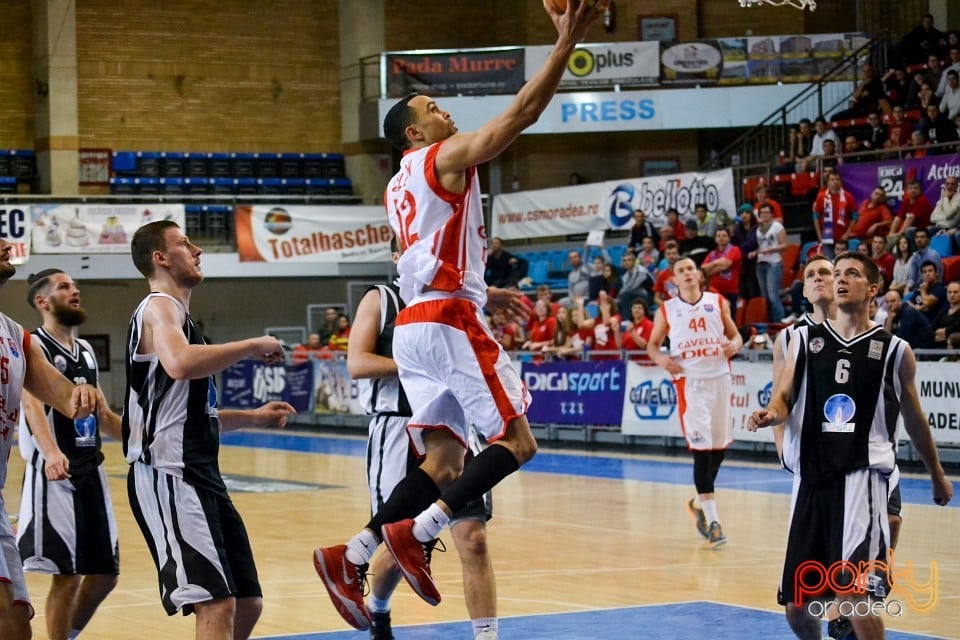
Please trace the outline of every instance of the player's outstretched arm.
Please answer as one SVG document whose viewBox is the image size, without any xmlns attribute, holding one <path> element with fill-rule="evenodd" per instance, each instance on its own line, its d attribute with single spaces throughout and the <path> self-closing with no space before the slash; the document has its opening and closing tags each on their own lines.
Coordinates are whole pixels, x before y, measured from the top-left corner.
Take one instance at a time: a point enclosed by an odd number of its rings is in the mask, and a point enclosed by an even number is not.
<svg viewBox="0 0 960 640">
<path fill-rule="evenodd" d="M 108 403 L 99 384 L 97 388 L 99 395 L 97 417 L 100 430 L 107 435 L 116 440 L 122 440 L 122 418 L 110 408 Z"/>
<path fill-rule="evenodd" d="M 96 387 L 88 384 L 75 385 L 50 364 L 44 355 L 37 341 L 31 341 L 26 354 L 27 364 L 23 387 L 42 402 L 70 418 L 83 417 L 95 411 L 97 406 L 98 394 Z"/>
<path fill-rule="evenodd" d="M 393 359 L 376 353 L 377 344 L 381 329 L 380 325 L 381 315 L 380 311 L 381 299 L 379 289 L 373 288 L 365 294 L 357 307 L 351 329 L 347 353 L 347 368 L 351 378 L 355 379 L 366 378 L 378 379 L 397 375 L 397 367 Z"/>
<path fill-rule="evenodd" d="M 44 409 L 44 403 L 24 389 L 21 399 L 21 405 L 27 425 L 44 459 L 44 471 L 47 479 L 52 481 L 61 480 L 69 477 L 69 460 L 60 449 L 53 434 Z"/>
<path fill-rule="evenodd" d="M 568 2 L 566 11 L 562 14 L 557 13 L 544 2 L 545 9 L 553 21 L 558 33 L 558 40 L 543 67 L 524 85 L 506 111 L 490 120 L 474 132 L 455 135 L 444 142 L 437 155 L 436 168 L 438 175 L 465 171 L 468 167 L 490 161 L 501 153 L 519 136 L 522 131 L 536 122 L 555 94 L 566 67 L 568 59 L 577 43 L 583 40 L 590 24 L 597 20 L 609 4 L 609 0 L 602 0 L 592 7 L 583 2 L 578 3 Z"/>
<path fill-rule="evenodd" d="M 523 303 L 521 299 L 521 292 L 518 290 L 512 290 L 495 287 L 487 287 L 487 301 L 486 308 L 491 312 L 498 310 L 503 311 L 508 318 L 525 325 L 529 317 L 529 310 Z"/>
<path fill-rule="evenodd" d="M 930 474 L 932 485 L 933 501 L 939 505 L 946 505 L 952 498 L 953 488 L 942 467 L 928 421 L 921 407 L 915 383 L 916 361 L 912 349 L 906 348 L 901 363 L 899 372 L 901 389 L 901 411 L 904 421 L 904 426 L 918 454 Z"/>
<path fill-rule="evenodd" d="M 248 410 L 223 410 L 218 412 L 221 427 L 222 431 L 233 431 L 245 427 L 270 427 L 285 428 L 289 416 L 297 413 L 294 407 L 286 402 L 276 401 L 271 401 L 256 409 Z"/>
</svg>

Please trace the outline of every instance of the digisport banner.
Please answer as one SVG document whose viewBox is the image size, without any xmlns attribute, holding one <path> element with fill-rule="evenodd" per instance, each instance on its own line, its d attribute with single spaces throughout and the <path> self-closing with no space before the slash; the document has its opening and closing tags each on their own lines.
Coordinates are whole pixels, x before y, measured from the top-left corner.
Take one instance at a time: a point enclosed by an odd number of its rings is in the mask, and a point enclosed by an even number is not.
<svg viewBox="0 0 960 640">
<path fill-rule="evenodd" d="M 684 218 L 691 217 L 696 203 L 705 203 L 711 213 L 723 208 L 732 213 L 736 210 L 733 170 L 725 169 L 707 173 L 692 172 L 540 190 L 519 192 L 495 195 L 493 202 L 493 236 L 505 239 L 516 239 L 584 233 L 598 229 L 629 229 L 633 224 L 633 211 L 638 208 L 644 210 L 649 221 L 658 226 L 665 224 L 665 212 L 675 207 Z"/>
<path fill-rule="evenodd" d="M 31 247 L 30 220 L 25 206 L 12 204 L 10 205 L 0 205 L 0 235 L 7 243 L 11 245 L 10 260 L 13 265 L 24 265 L 29 259 Z"/>
<path fill-rule="evenodd" d="M 37 204 L 31 206 L 32 234 L 32 250 L 36 253 L 55 254 L 78 253 L 129 253 L 132 236 L 139 227 L 152 221 L 169 220 L 185 227 L 185 207 L 181 204 L 152 203 L 148 204 L 109 204 L 81 205 Z"/>
<path fill-rule="evenodd" d="M 252 409 L 270 401 L 284 401 L 290 403 L 299 413 L 311 410 L 313 370 L 311 362 L 294 365 L 267 365 L 261 362 L 252 360 L 245 360 L 233 364 L 223 371 L 221 378 L 221 393 L 220 404 L 223 408 L 238 409 Z"/>
<path fill-rule="evenodd" d="M 858 163 L 846 163 L 838 167 L 845 187 L 855 198 L 858 203 L 869 198 L 874 188 L 879 185 L 886 191 L 888 205 L 895 214 L 898 209 L 909 182 L 915 179 L 920 181 L 924 194 L 933 206 L 940 199 L 944 179 L 948 176 L 960 177 L 960 154 L 929 156 L 917 159 L 887 160 Z"/>
<path fill-rule="evenodd" d="M 627 362 L 626 389 L 623 400 L 621 429 L 622 433 L 631 435 L 683 437 L 678 414 L 677 393 L 670 376 L 661 368 L 654 366 L 643 366 L 634 362 Z M 773 442 L 772 429 L 761 429 L 756 432 L 746 430 L 747 421 L 752 412 L 766 406 L 769 401 L 772 385 L 772 368 L 767 364 L 746 362 L 737 360 L 732 363 L 732 408 L 731 417 L 734 424 L 734 437 L 738 440 Z"/>
<path fill-rule="evenodd" d="M 578 45 L 568 60 L 567 67 L 560 84 L 561 89 L 603 88 L 618 85 L 624 87 L 649 86 L 659 84 L 659 43 L 654 41 Z M 544 64 L 553 48 L 552 46 L 535 46 L 526 48 L 525 76 L 528 81 Z"/>
<path fill-rule="evenodd" d="M 389 260 L 392 233 L 382 207 L 363 206 L 239 206 L 235 208 L 236 230 L 239 257 L 241 262 L 368 262 Z"/>
<path fill-rule="evenodd" d="M 613 425 L 619 424 L 624 392 L 624 361 L 587 361 L 583 362 L 546 362 L 542 363 L 524 362 L 522 366 L 523 381 L 534 398 L 528 412 L 528 419 L 534 423 Z"/>
<path fill-rule="evenodd" d="M 412 91 L 432 96 L 511 94 L 517 93 L 524 83 L 524 48 L 511 48 L 507 49 L 485 49 L 450 51 L 434 51 L 423 53 L 391 53 L 386 55 L 388 96 L 394 98 L 402 97 Z"/>
</svg>

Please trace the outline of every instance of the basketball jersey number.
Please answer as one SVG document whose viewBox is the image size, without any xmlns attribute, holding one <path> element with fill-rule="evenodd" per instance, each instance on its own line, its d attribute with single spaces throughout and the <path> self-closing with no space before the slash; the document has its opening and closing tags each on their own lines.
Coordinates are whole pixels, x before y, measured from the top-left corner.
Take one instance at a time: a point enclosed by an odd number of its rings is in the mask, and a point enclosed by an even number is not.
<svg viewBox="0 0 960 640">
<path fill-rule="evenodd" d="M 849 381 L 850 372 L 849 374 L 850 361 L 846 359 L 839 359 L 837 362 L 835 372 L 835 381 L 840 384 L 844 384 Z"/>
<path fill-rule="evenodd" d="M 412 194 L 408 191 L 404 191 L 402 200 L 395 200 L 394 205 L 400 225 L 400 240 L 403 250 L 409 247 L 418 240 L 418 233 L 411 233 L 410 229 L 416 215 L 416 202 Z"/>
<path fill-rule="evenodd" d="M 702 331 L 706 331 L 706 327 L 705 318 L 692 318 L 689 323 L 688 327 L 691 331 L 695 332 Z"/>
<path fill-rule="evenodd" d="M 2 357 L 0 360 L 0 383 L 7 384 L 9 380 L 9 359 L 6 357 Z"/>
</svg>

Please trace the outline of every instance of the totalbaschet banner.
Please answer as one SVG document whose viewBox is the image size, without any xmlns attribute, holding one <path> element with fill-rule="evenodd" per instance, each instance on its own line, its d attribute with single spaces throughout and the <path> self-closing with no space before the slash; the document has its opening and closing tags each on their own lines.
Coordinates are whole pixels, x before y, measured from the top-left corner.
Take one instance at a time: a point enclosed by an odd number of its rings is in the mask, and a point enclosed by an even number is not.
<svg viewBox="0 0 960 640">
<path fill-rule="evenodd" d="M 493 235 L 505 240 L 577 234 L 600 229 L 629 229 L 633 224 L 633 210 L 642 209 L 650 222 L 662 227 L 666 221 L 666 211 L 675 207 L 683 218 L 691 218 L 696 204 L 703 202 L 711 213 L 723 208 L 732 215 L 736 210 L 734 179 L 730 168 L 718 171 L 674 174 L 496 195 L 493 202 Z"/>
<path fill-rule="evenodd" d="M 382 207 L 366 206 L 237 206 L 235 210 L 238 253 L 241 262 L 272 262 L 281 263 L 304 262 L 372 262 L 389 260 L 392 233 Z"/>
</svg>

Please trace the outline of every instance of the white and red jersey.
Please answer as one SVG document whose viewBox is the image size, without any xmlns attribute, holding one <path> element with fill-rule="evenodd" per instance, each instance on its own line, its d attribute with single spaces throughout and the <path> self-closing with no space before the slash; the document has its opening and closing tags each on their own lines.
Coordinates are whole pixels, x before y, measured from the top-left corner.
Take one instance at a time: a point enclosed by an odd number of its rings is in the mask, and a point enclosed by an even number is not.
<svg viewBox="0 0 960 640">
<path fill-rule="evenodd" d="M 487 243 L 479 182 L 475 166 L 466 171 L 466 190 L 462 193 L 452 193 L 441 185 L 435 170 L 435 160 L 443 141 L 424 148 L 405 152 L 399 172 L 390 180 L 385 191 L 384 200 L 389 223 L 400 240 L 402 255 L 397 266 L 401 296 L 409 306 L 422 299 L 459 298 L 470 300 L 482 308 L 486 302 L 486 286 L 484 279 Z"/>
<path fill-rule="evenodd" d="M 22 327 L 4 314 L 0 313 L 0 490 L 4 487 L 10 450 L 19 425 L 21 406 L 21 395 L 27 367 L 27 352 L 30 342 L 30 335 L 24 332 Z M 0 496 L 0 505 L 2 505 L 2 496 Z"/>
<path fill-rule="evenodd" d="M 671 355 L 683 369 L 683 375 L 696 378 L 710 378 L 722 376 L 730 372 L 729 361 L 723 352 L 723 346 L 726 341 L 723 319 L 723 305 L 728 304 L 722 296 L 713 292 L 707 291 L 702 293 L 700 299 L 693 303 L 687 302 L 679 296 L 665 301 L 658 312 L 663 314 L 668 326 Z"/>
</svg>

